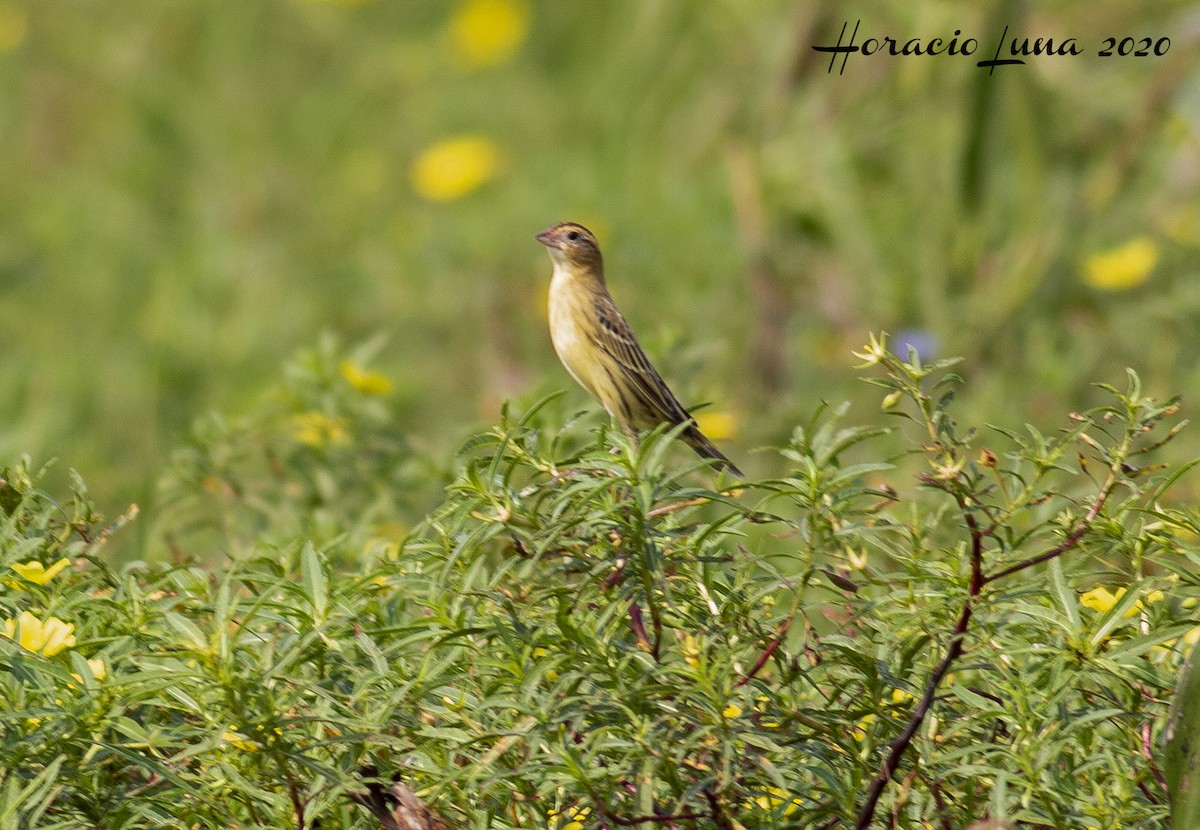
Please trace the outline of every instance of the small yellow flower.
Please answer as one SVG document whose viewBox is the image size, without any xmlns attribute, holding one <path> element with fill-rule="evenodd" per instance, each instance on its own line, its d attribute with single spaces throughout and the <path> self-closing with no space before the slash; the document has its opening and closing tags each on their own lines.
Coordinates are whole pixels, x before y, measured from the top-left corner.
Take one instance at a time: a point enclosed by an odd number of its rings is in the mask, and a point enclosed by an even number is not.
<svg viewBox="0 0 1200 830">
<path fill-rule="evenodd" d="M 3 636 L 16 642 L 24 649 L 50 657 L 55 655 L 67 648 L 75 645 L 74 625 L 52 616 L 42 621 L 28 611 L 24 611 L 15 619 L 5 620 L 3 624 Z"/>
<path fill-rule="evenodd" d="M 103 660 L 98 658 L 93 658 L 86 661 L 89 670 L 93 677 L 98 681 L 104 680 L 107 676 L 107 669 Z M 77 682 L 82 683 L 84 679 L 78 674 L 72 672 L 72 676 Z"/>
<path fill-rule="evenodd" d="M 528 4 L 515 0 L 468 0 L 458 7 L 449 24 L 449 39 L 456 59 L 469 68 L 479 68 L 503 63 L 511 58 L 527 37 L 530 17 Z"/>
<path fill-rule="evenodd" d="M 1105 613 L 1112 608 L 1124 593 L 1125 588 L 1118 588 L 1115 595 L 1102 586 L 1099 586 L 1083 593 L 1080 597 L 1080 603 L 1085 606 L 1100 613 Z"/>
<path fill-rule="evenodd" d="M 548 825 L 554 828 L 557 824 L 557 830 L 583 830 L 585 821 L 590 814 L 590 807 L 568 807 L 561 811 L 552 809 L 547 812 Z M 557 822 L 565 818 L 565 823 L 558 826 Z"/>
<path fill-rule="evenodd" d="M 1187 632 L 1182 638 L 1184 643 L 1190 646 L 1200 642 L 1200 626 L 1197 626 Z"/>
<path fill-rule="evenodd" d="M 344 379 L 357 390 L 367 395 L 385 395 L 391 392 L 393 388 L 391 380 L 381 373 L 365 370 L 348 360 L 343 360 L 340 365 L 340 371 Z"/>
<path fill-rule="evenodd" d="M 891 702 L 895 708 L 890 713 L 893 718 L 900 719 L 904 718 L 904 712 L 908 707 L 908 705 L 915 701 L 916 697 L 907 691 L 897 688 L 892 691 L 891 696 Z"/>
<path fill-rule="evenodd" d="M 1124 587 L 1118 587 L 1115 593 L 1108 591 L 1103 585 L 1081 594 L 1080 599 L 1081 604 L 1100 613 L 1105 613 L 1109 610 L 1127 593 Z M 1125 612 L 1124 617 L 1129 618 L 1136 616 L 1144 610 L 1143 600 L 1139 599 Z M 1164 597 L 1162 590 L 1155 590 L 1148 593 L 1145 597 L 1145 603 L 1153 603 L 1161 601 Z"/>
<path fill-rule="evenodd" d="M 331 416 L 315 411 L 294 415 L 292 421 L 295 439 L 301 443 L 320 448 L 325 446 L 344 445 L 350 442 L 347 430 L 348 419 L 343 416 Z"/>
<path fill-rule="evenodd" d="M 698 668 L 700 664 L 700 650 L 697 638 L 693 635 L 688 634 L 684 636 L 681 647 L 682 654 L 686 663 L 693 668 Z"/>
<path fill-rule="evenodd" d="M 874 713 L 869 713 L 860 720 L 852 733 L 854 740 L 861 742 L 865 740 L 867 736 L 867 732 L 871 725 L 878 718 Z"/>
<path fill-rule="evenodd" d="M 704 410 L 695 414 L 694 418 L 701 432 L 711 440 L 718 441 L 732 438 L 736 436 L 738 432 L 739 423 L 736 416 L 728 412 Z"/>
<path fill-rule="evenodd" d="M 1090 255 L 1084 263 L 1084 281 L 1093 288 L 1106 291 L 1122 291 L 1134 288 L 1145 282 L 1157 263 L 1159 256 L 1158 247 L 1152 239 L 1143 236 L 1135 238 L 1111 250 Z"/>
<path fill-rule="evenodd" d="M 499 153 L 493 141 L 483 136 L 468 135 L 441 141 L 431 146 L 417 156 L 410 169 L 411 181 L 416 192 L 427 200 L 438 202 L 452 201 L 467 195 L 494 177 L 499 164 Z"/>
<path fill-rule="evenodd" d="M 23 580 L 39 585 L 44 586 L 55 576 L 70 564 L 68 558 L 62 558 L 47 568 L 39 561 L 32 561 L 24 563 L 15 563 L 11 567 Z"/>
<path fill-rule="evenodd" d="M 869 334 L 869 343 L 865 345 L 862 352 L 852 352 L 853 356 L 858 358 L 864 362 L 856 368 L 865 368 L 879 363 L 887 354 L 886 344 L 887 336 L 885 333 L 878 338 L 873 334 Z"/>
<path fill-rule="evenodd" d="M 28 18 L 24 10 L 14 3 L 6 2 L 0 4 L 0 53 L 13 50 L 24 42 L 28 33 Z"/>
<path fill-rule="evenodd" d="M 765 811 L 775 812 L 780 805 L 787 804 L 783 809 L 783 816 L 791 815 L 800 805 L 798 800 L 791 797 L 786 791 L 774 786 L 769 786 L 764 789 L 764 794 L 753 798 L 751 802 Z"/>
<path fill-rule="evenodd" d="M 257 749 L 261 746 L 257 741 L 253 741 L 247 736 L 239 732 L 236 725 L 230 725 L 229 729 L 222 734 L 222 741 L 244 751 L 253 751 Z"/>
<path fill-rule="evenodd" d="M 734 719 L 738 717 L 742 714 L 743 710 L 739 705 L 733 703 L 729 703 L 722 712 L 723 717 L 727 719 Z"/>
</svg>

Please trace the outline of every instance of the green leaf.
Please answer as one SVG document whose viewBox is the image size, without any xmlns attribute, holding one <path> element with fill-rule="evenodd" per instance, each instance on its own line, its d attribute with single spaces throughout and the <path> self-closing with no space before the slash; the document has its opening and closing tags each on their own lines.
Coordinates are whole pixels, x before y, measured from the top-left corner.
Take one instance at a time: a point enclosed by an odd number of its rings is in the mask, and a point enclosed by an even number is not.
<svg viewBox="0 0 1200 830">
<path fill-rule="evenodd" d="M 1170 807 L 1171 830 L 1194 830 L 1200 826 L 1200 643 L 1191 648 L 1181 668 L 1163 737 L 1164 745 L 1164 772 L 1167 782 Z"/>
<path fill-rule="evenodd" d="M 324 622 L 327 613 L 329 597 L 328 592 L 329 587 L 323 559 L 311 541 L 305 543 L 301 553 L 301 578 L 307 596 L 312 606 L 314 622 L 317 626 Z"/>
</svg>

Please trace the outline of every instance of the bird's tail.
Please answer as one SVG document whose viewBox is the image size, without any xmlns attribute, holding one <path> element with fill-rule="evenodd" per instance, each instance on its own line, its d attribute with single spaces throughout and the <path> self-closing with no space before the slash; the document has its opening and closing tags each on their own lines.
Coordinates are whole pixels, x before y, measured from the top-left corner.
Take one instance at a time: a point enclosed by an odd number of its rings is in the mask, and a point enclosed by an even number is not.
<svg viewBox="0 0 1200 830">
<path fill-rule="evenodd" d="M 710 441 L 700 431 L 694 424 L 683 433 L 682 438 L 699 456 L 717 461 L 719 465 L 738 478 L 745 478 L 744 473 Z"/>
</svg>

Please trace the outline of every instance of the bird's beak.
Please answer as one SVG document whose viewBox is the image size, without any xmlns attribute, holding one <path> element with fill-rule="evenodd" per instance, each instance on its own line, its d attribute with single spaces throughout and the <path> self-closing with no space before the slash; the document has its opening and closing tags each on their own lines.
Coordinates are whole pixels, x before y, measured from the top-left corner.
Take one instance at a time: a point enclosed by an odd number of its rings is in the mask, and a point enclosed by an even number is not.
<svg viewBox="0 0 1200 830">
<path fill-rule="evenodd" d="M 553 227 L 543 231 L 536 236 L 537 241 L 550 248 L 557 248 L 561 247 Z"/>
</svg>

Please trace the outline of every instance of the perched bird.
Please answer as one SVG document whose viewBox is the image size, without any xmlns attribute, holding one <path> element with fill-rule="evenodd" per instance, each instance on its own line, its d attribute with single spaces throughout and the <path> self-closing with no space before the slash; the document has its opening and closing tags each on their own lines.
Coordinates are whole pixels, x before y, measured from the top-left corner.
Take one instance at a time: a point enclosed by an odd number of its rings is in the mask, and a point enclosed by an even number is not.
<svg viewBox="0 0 1200 830">
<path fill-rule="evenodd" d="M 633 433 L 666 423 L 672 426 L 688 424 L 681 436 L 700 456 L 716 460 L 737 477 L 744 474 L 701 433 L 694 419 L 680 403 L 648 359 L 607 290 L 601 253 L 595 236 L 581 225 L 562 221 L 536 236 L 547 247 L 554 266 L 549 295 L 549 318 L 552 343 L 566 370 L 627 430 Z"/>
</svg>

